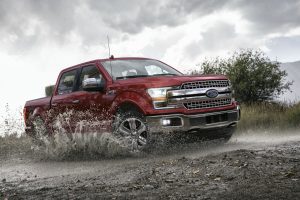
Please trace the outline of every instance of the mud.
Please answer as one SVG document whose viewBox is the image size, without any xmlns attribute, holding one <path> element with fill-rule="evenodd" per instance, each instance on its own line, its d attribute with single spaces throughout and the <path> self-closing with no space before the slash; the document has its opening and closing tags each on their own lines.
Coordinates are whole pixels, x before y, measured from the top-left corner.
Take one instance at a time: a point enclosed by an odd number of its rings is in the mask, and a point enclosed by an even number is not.
<svg viewBox="0 0 300 200">
<path fill-rule="evenodd" d="M 67 159 L 50 159 L 44 154 L 38 153 L 34 150 L 26 137 L 17 140 L 12 138 L 1 142 L 0 189 L 0 199 L 300 199 L 300 136 L 298 132 L 291 134 L 281 134 L 281 136 L 268 136 L 268 134 L 248 134 L 235 136 L 228 142 L 224 144 L 219 141 L 209 142 L 191 142 L 174 144 L 163 148 L 158 147 L 152 151 L 137 155 L 102 156 L 86 159 L 78 158 L 73 160 Z"/>
</svg>

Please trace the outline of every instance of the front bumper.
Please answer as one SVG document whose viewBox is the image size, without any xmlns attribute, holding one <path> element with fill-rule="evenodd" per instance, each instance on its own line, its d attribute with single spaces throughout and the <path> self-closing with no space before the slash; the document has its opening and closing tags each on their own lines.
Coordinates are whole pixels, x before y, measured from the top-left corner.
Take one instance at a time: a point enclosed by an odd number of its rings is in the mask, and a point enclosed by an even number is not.
<svg viewBox="0 0 300 200">
<path fill-rule="evenodd" d="M 217 112 L 206 113 L 190 115 L 179 114 L 161 115 L 150 116 L 146 116 L 146 120 L 149 128 L 149 133 L 168 132 L 186 132 L 194 130 L 204 130 L 222 128 L 233 126 L 237 126 L 236 125 L 240 118 L 240 109 L 237 105 L 236 109 Z"/>
</svg>

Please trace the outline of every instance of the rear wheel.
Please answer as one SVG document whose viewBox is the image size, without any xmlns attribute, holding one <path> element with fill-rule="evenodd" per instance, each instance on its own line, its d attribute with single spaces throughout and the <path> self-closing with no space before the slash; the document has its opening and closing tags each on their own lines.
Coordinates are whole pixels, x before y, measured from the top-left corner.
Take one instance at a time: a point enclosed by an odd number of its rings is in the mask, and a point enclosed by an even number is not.
<svg viewBox="0 0 300 200">
<path fill-rule="evenodd" d="M 148 126 L 145 120 L 143 115 L 136 111 L 128 111 L 126 112 L 118 115 L 114 123 L 114 132 L 120 139 L 126 143 L 131 150 L 135 152 L 143 150 L 148 146 L 149 142 L 149 135 Z"/>
<path fill-rule="evenodd" d="M 49 133 L 43 119 L 40 117 L 36 117 L 33 121 L 33 132 L 32 137 L 33 143 L 39 146 L 42 146 L 45 142 L 47 138 L 49 135 Z"/>
</svg>

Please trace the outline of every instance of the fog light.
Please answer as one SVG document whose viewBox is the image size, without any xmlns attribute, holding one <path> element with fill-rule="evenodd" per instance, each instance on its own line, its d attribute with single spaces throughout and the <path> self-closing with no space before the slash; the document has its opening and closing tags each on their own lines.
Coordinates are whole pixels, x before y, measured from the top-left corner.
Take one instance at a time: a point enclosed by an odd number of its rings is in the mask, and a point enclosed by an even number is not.
<svg viewBox="0 0 300 200">
<path fill-rule="evenodd" d="M 183 121 L 181 117 L 174 117 L 170 118 L 165 118 L 161 119 L 161 122 L 162 126 L 174 127 L 181 126 L 183 125 Z"/>
<path fill-rule="evenodd" d="M 165 126 L 167 126 L 171 124 L 171 120 L 169 119 L 163 119 L 162 121 L 162 125 Z"/>
</svg>

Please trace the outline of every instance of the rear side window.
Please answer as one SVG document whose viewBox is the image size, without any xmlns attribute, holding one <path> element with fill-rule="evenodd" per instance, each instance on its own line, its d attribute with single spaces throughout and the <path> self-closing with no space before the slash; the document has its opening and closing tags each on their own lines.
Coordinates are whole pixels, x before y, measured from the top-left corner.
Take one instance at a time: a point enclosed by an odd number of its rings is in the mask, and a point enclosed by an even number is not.
<svg viewBox="0 0 300 200">
<path fill-rule="evenodd" d="M 71 93 L 73 90 L 75 83 L 76 76 L 77 72 L 77 69 L 63 73 L 59 82 L 58 91 L 58 93 L 59 95 Z"/>
<path fill-rule="evenodd" d="M 95 78 L 100 80 L 100 82 L 103 82 L 104 80 L 102 75 L 99 71 L 97 67 L 93 65 L 89 66 L 83 67 L 80 77 L 79 87 L 78 90 L 83 90 L 82 87 L 82 82 L 87 79 L 90 78 Z"/>
</svg>

